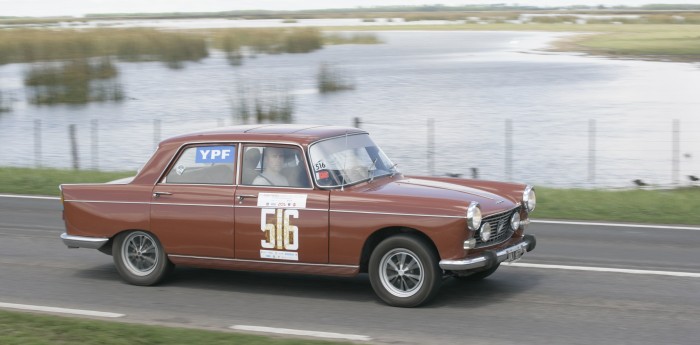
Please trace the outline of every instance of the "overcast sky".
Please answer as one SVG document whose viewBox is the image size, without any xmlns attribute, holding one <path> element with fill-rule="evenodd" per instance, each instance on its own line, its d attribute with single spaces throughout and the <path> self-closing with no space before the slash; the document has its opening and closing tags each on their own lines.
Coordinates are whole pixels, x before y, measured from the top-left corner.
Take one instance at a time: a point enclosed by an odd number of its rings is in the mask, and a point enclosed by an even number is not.
<svg viewBox="0 0 700 345">
<path fill-rule="evenodd" d="M 86 13 L 125 13 L 148 12 L 209 12 L 233 10 L 263 9 L 270 10 L 289 10 L 335 8 L 352 8 L 360 6 L 369 7 L 391 5 L 412 5 L 435 4 L 453 5 L 499 3 L 546 6 L 578 5 L 582 4 L 593 5 L 626 5 L 630 6 L 654 3 L 685 4 L 700 4 L 700 0 L 601 0 L 597 1 L 583 0 L 522 0 L 518 1 L 470 0 L 299 0 L 147 0 L 0 0 L 0 16 L 59 16 L 63 15 L 80 16 Z"/>
</svg>

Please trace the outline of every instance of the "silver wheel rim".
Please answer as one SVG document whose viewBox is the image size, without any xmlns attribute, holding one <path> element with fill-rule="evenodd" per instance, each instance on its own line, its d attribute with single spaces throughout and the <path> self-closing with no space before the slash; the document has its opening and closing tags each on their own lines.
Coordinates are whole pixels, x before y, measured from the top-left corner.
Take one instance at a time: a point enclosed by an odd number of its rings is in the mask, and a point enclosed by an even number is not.
<svg viewBox="0 0 700 345">
<path fill-rule="evenodd" d="M 158 263 L 159 251 L 154 238 L 150 235 L 144 232 L 131 232 L 125 239 L 121 249 L 122 261 L 130 273 L 139 276 L 146 276 L 154 271 Z"/>
<path fill-rule="evenodd" d="M 380 262 L 380 280 L 385 289 L 393 295 L 397 297 L 409 297 L 415 295 L 420 289 L 424 282 L 424 271 L 422 263 L 418 258 L 416 254 L 409 250 L 404 248 L 397 248 L 390 251 L 384 255 Z"/>
</svg>

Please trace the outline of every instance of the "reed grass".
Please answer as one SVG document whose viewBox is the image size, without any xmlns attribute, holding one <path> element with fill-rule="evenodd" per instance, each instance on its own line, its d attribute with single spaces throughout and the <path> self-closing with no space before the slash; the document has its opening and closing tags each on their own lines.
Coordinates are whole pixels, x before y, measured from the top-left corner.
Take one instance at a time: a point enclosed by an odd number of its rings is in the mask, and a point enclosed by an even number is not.
<svg viewBox="0 0 700 345">
<path fill-rule="evenodd" d="M 379 44 L 384 43 L 373 33 L 327 33 L 323 35 L 323 43 L 329 45 L 352 44 Z"/>
<path fill-rule="evenodd" d="M 123 61 L 164 61 L 170 68 L 181 68 L 184 61 L 198 61 L 208 56 L 208 52 L 205 38 L 198 34 L 175 32 L 165 32 L 152 29 L 135 28 L 133 29 L 103 29 L 75 30 L 71 29 L 55 30 L 24 29 L 0 30 L 0 65 L 11 63 L 50 61 L 58 61 L 68 59 L 85 59 L 95 57 L 103 57 L 114 56 Z"/>
<path fill-rule="evenodd" d="M 293 95 L 289 92 L 288 88 L 276 86 L 264 89 L 254 89 L 249 86 L 243 86 L 239 85 L 236 94 L 231 98 L 232 108 L 232 115 L 234 123 L 289 123 L 293 122 L 293 116 L 295 108 L 295 101 Z"/>
<path fill-rule="evenodd" d="M 95 62 L 85 60 L 71 60 L 66 62 L 49 64 L 45 63 L 36 65 L 27 71 L 25 77 L 25 85 L 30 87 L 30 102 L 37 105 L 68 104 L 84 104 L 91 102 L 120 101 L 124 99 L 124 94 L 120 85 L 114 79 L 118 74 L 117 69 L 109 58 L 103 58 Z"/>
<path fill-rule="evenodd" d="M 5 95 L 3 93 L 1 89 L 0 92 L 0 113 L 6 112 L 10 112 L 12 109 L 11 104 L 11 100 L 6 99 Z"/>
<path fill-rule="evenodd" d="M 327 63 L 323 63 L 319 66 L 319 70 L 317 74 L 317 85 L 319 92 L 324 93 L 336 92 L 346 90 L 351 90 L 355 88 L 355 85 L 349 79 L 342 70 L 337 67 Z"/>
<path fill-rule="evenodd" d="M 436 13 L 428 12 L 421 13 L 401 13 L 397 14 L 397 18 L 403 18 L 407 22 L 419 21 L 430 20 L 438 20 L 453 21 L 464 20 L 466 17 L 463 12 L 434 12 Z"/>
<path fill-rule="evenodd" d="M 312 28 L 266 28 L 258 29 L 240 28 L 230 29 L 208 30 L 207 33 L 212 39 L 213 46 L 224 51 L 231 65 L 241 65 L 246 55 L 251 57 L 261 54 L 300 53 L 308 53 L 322 48 L 324 42 L 322 34 L 319 30 Z"/>
<path fill-rule="evenodd" d="M 535 16 L 530 18 L 530 22 L 537 23 L 547 24 L 554 23 L 575 23 L 579 18 L 575 16 L 567 15 L 562 15 L 560 16 Z"/>
<path fill-rule="evenodd" d="M 348 39 L 344 39 L 339 36 L 326 40 L 319 30 L 314 28 L 242 28 L 211 30 L 200 30 L 189 32 L 169 32 L 152 29 L 135 28 L 129 29 L 101 28 L 84 30 L 66 29 L 57 30 L 37 29 L 22 29 L 0 30 L 0 64 L 57 61 L 72 59 L 87 59 L 97 57 L 115 57 L 121 61 L 131 62 L 146 61 L 164 61 L 169 68 L 182 68 L 187 61 L 198 61 L 208 56 L 207 38 L 211 38 L 213 47 L 220 49 L 227 53 L 232 64 L 239 65 L 245 55 L 292 53 L 308 53 L 322 48 L 324 43 L 333 44 L 372 44 L 380 42 L 367 34 L 352 36 Z"/>
<path fill-rule="evenodd" d="M 82 23 L 86 22 L 86 19 L 70 17 L 62 17 L 40 18 L 36 18 L 29 17 L 25 18 L 0 18 L 0 25 L 6 25 L 10 26 L 15 25 L 21 25 L 25 26 L 30 25 L 48 25 L 62 23 Z"/>
</svg>

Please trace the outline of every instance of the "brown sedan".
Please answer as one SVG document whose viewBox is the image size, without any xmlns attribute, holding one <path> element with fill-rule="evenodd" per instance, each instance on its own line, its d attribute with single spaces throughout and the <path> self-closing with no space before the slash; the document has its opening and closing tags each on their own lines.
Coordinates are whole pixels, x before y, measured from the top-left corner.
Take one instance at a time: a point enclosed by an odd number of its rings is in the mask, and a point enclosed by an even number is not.
<svg viewBox="0 0 700 345">
<path fill-rule="evenodd" d="M 382 300 L 393 306 L 412 307 L 424 303 L 437 293 L 443 279 L 448 276 L 469 280 L 482 279 L 495 272 L 501 262 L 516 260 L 535 247 L 535 236 L 523 234 L 536 201 L 533 187 L 521 184 L 449 178 L 404 176 L 364 131 L 355 128 L 297 125 L 253 125 L 232 127 L 188 134 L 165 140 L 136 177 L 105 184 L 73 184 L 61 186 L 66 232 L 60 236 L 69 248 L 94 248 L 111 255 L 120 274 L 129 284 L 150 285 L 159 283 L 175 265 L 238 270 L 250 270 L 346 276 L 368 273 L 374 290 Z"/>
</svg>

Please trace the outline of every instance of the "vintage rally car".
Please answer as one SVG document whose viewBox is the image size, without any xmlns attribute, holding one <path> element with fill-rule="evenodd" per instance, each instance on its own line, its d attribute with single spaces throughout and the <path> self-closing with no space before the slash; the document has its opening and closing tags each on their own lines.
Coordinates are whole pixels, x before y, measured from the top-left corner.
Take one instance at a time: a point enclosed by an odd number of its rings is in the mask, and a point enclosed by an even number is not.
<svg viewBox="0 0 700 345">
<path fill-rule="evenodd" d="M 299 125 L 249 125 L 222 128 L 179 136 L 162 141 L 154 154 L 135 177 L 104 184 L 65 184 L 61 186 L 66 232 L 60 236 L 67 246 L 97 249 L 112 256 L 118 272 L 126 282 L 138 285 L 152 285 L 160 282 L 175 265 L 238 270 L 251 270 L 344 276 L 368 273 L 373 289 L 382 300 L 391 305 L 405 307 L 418 306 L 433 297 L 446 277 L 468 280 L 482 279 L 495 272 L 501 262 L 517 260 L 536 246 L 535 237 L 524 233 L 536 203 L 534 188 L 528 185 L 452 178 L 405 176 L 370 138 L 367 132 L 354 128 Z"/>
</svg>

